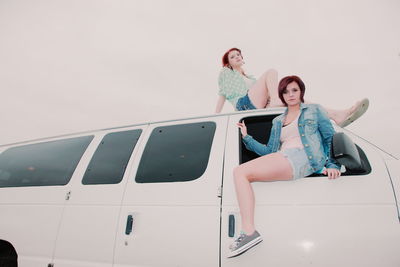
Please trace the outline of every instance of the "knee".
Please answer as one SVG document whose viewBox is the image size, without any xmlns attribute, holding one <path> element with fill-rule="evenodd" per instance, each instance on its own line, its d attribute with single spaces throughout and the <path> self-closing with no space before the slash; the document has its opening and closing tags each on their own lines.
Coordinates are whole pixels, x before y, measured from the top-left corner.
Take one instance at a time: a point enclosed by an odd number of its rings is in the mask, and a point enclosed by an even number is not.
<svg viewBox="0 0 400 267">
<path fill-rule="evenodd" d="M 236 177 L 240 176 L 241 170 L 241 166 L 239 165 L 240 166 L 236 166 L 233 170 L 233 176 L 235 180 L 236 178 Z"/>
<path fill-rule="evenodd" d="M 247 177 L 246 173 L 244 169 L 240 164 L 239 166 L 235 167 L 233 171 L 233 177 L 234 181 L 238 181 L 242 179 L 247 179 Z"/>
<path fill-rule="evenodd" d="M 234 180 L 236 180 L 241 179 L 239 178 L 243 176 L 242 168 L 239 164 L 239 166 L 235 167 L 233 171 L 233 176 Z"/>
<path fill-rule="evenodd" d="M 270 69 L 268 70 L 263 74 L 267 77 L 278 77 L 278 73 L 276 69 Z"/>
</svg>

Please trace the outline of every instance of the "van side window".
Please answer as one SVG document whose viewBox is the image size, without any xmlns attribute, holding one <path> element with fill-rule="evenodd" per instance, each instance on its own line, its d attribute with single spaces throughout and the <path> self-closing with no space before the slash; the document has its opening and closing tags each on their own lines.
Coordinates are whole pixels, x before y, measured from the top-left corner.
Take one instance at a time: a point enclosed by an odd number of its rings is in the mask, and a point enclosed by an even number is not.
<svg viewBox="0 0 400 267">
<path fill-rule="evenodd" d="M 265 115 L 263 116 L 258 116 L 248 117 L 243 119 L 247 127 L 249 134 L 253 136 L 253 138 L 263 144 L 267 144 L 269 139 L 270 133 L 272 126 L 272 120 L 278 115 Z M 350 175 L 365 175 L 371 173 L 371 167 L 367 157 L 363 150 L 356 144 L 356 147 L 360 156 L 361 162 L 361 168 L 357 170 L 353 170 L 346 168 L 346 171 L 341 176 Z M 246 149 L 241 136 L 240 131 L 238 131 L 239 149 L 239 163 L 241 164 L 256 158 L 260 156 L 255 153 Z M 322 176 L 322 174 L 313 174 L 312 177 L 317 176 Z"/>
<path fill-rule="evenodd" d="M 86 185 L 101 184 L 117 184 L 122 180 L 129 160 L 132 153 L 141 134 L 142 130 L 138 129 L 134 130 L 110 133 L 105 135 L 95 152 L 87 168 L 82 181 L 82 184 Z"/>
<path fill-rule="evenodd" d="M 195 123 L 162 127 L 158 127 L 153 130 L 143 153 L 138 169 L 135 180 L 140 183 L 182 182 L 194 180 L 200 177 L 205 171 L 207 167 L 211 148 L 216 126 L 215 122 L 203 122 L 201 123 Z"/>
<path fill-rule="evenodd" d="M 33 144 L 10 148 L 0 154 L 0 187 L 13 187 L 36 186 L 45 186 L 66 185 L 70 180 L 75 169 L 83 154 L 92 140 L 93 136 L 80 137 L 60 140 Z"/>
<path fill-rule="evenodd" d="M 278 115 L 267 115 L 263 116 L 259 116 L 249 117 L 243 119 L 246 125 L 249 134 L 256 140 L 263 144 L 267 144 L 269 139 L 270 133 L 272 126 L 272 120 Z M 242 138 L 239 130 L 238 129 L 239 137 L 239 163 L 241 164 L 256 158 L 259 157 L 257 154 L 251 151 L 247 150 L 243 142 L 242 143 Z"/>
</svg>

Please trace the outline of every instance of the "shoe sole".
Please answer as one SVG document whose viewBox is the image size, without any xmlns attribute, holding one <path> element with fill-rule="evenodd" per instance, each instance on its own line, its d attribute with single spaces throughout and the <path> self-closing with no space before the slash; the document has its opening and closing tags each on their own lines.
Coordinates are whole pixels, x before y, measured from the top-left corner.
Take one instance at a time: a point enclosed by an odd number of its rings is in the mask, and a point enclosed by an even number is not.
<svg viewBox="0 0 400 267">
<path fill-rule="evenodd" d="M 343 128 L 347 126 L 362 116 L 367 110 L 369 106 L 369 100 L 367 99 L 363 99 L 360 103 L 356 110 L 347 118 L 341 123 L 337 125 Z"/>
<path fill-rule="evenodd" d="M 247 251 L 251 248 L 252 248 L 264 240 L 262 238 L 260 235 L 259 237 L 253 240 L 245 245 L 239 249 L 235 251 L 231 252 L 231 254 L 226 258 L 232 258 L 240 255 Z"/>
</svg>

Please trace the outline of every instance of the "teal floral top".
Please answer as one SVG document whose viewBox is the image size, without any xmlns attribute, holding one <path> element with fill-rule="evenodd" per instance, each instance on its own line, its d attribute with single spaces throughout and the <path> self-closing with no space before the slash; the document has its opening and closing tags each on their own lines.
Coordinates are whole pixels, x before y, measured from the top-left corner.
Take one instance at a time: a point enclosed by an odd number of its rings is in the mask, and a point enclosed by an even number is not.
<svg viewBox="0 0 400 267">
<path fill-rule="evenodd" d="M 225 97 L 234 107 L 235 109 L 238 99 L 246 95 L 249 89 L 248 85 L 246 83 L 242 74 L 236 70 L 233 70 L 227 67 L 223 67 L 219 75 L 218 83 L 219 87 L 219 91 L 218 94 Z M 256 79 L 252 76 L 246 76 L 255 83 Z"/>
</svg>

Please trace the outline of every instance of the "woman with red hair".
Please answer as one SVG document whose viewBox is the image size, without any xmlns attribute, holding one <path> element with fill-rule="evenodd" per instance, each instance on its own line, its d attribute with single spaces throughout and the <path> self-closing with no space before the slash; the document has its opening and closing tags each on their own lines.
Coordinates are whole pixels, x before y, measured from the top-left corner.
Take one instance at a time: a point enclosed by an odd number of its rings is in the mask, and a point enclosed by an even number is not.
<svg viewBox="0 0 400 267">
<path fill-rule="evenodd" d="M 329 179 L 337 179 L 340 175 L 340 166 L 331 155 L 331 143 L 335 131 L 324 109 L 316 104 L 304 104 L 305 85 L 298 76 L 289 76 L 282 79 L 279 85 L 279 97 L 287 108 L 284 113 L 274 118 L 268 142 L 265 146 L 248 134 L 246 126 L 243 122 L 236 124 L 240 129 L 243 141 L 247 149 L 257 153 L 260 157 L 244 163 L 235 168 L 233 173 L 237 199 L 240 210 L 242 231 L 238 238 L 232 243 L 228 257 L 236 257 L 261 242 L 263 237 L 256 231 L 254 219 L 255 198 L 251 183 L 256 182 L 279 181 L 285 181 L 301 179 L 315 173 L 321 173 L 327 175 Z"/>
<path fill-rule="evenodd" d="M 242 67 L 244 63 L 242 54 L 240 49 L 236 48 L 231 48 L 223 55 L 222 60 L 223 69 L 220 72 L 218 81 L 219 89 L 218 95 L 219 95 L 215 112 L 220 113 L 227 99 L 233 105 L 234 109 L 239 111 L 244 110 L 260 109 L 268 107 L 278 107 L 283 106 L 282 102 L 279 98 L 277 89 L 278 85 L 278 74 L 276 70 L 271 69 L 262 74 L 260 78 L 256 79 L 252 76 L 245 73 Z M 340 110 L 328 109 L 324 107 L 330 119 L 334 120 L 337 125 L 344 127 L 348 125 L 365 113 L 369 105 L 368 99 L 363 99 L 348 109 Z"/>
</svg>

